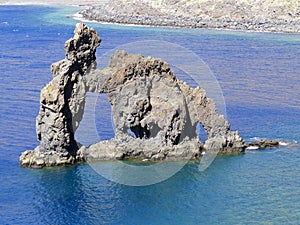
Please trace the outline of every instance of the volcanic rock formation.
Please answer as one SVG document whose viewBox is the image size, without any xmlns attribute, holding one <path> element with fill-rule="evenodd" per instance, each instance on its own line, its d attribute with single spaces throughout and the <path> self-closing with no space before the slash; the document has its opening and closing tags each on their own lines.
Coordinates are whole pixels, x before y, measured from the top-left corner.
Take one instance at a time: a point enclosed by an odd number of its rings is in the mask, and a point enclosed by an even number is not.
<svg viewBox="0 0 300 225">
<path fill-rule="evenodd" d="M 40 101 L 40 111 L 36 121 L 36 130 L 40 145 L 34 150 L 25 151 L 20 157 L 21 166 L 38 168 L 48 166 L 71 164 L 79 161 L 108 160 L 124 159 L 138 157 L 143 159 L 156 160 L 188 159 L 201 157 L 202 150 L 213 154 L 220 153 L 241 152 L 246 148 L 243 140 L 238 133 L 230 130 L 230 126 L 223 115 L 218 114 L 214 101 L 206 97 L 206 93 L 200 86 L 194 89 L 176 78 L 168 64 L 162 60 L 129 54 L 124 51 L 118 51 L 112 56 L 108 66 L 101 70 L 97 69 L 95 52 L 101 41 L 96 31 L 82 23 L 78 23 L 75 28 L 74 37 L 65 43 L 66 59 L 52 64 L 51 69 L 53 76 L 53 80 L 41 90 Z M 76 142 L 74 135 L 84 114 L 85 98 L 87 92 L 107 93 L 112 109 L 114 123 L 116 127 L 114 139 L 96 143 L 88 147 L 83 146 Z M 206 143 L 201 143 L 196 132 L 196 127 L 200 122 L 208 136 Z"/>
</svg>

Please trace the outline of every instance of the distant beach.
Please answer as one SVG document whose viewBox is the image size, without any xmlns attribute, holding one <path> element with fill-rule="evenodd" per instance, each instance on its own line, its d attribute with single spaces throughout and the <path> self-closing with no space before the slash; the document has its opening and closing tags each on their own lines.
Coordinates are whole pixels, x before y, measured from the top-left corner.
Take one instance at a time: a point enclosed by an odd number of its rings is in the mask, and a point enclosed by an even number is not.
<svg viewBox="0 0 300 225">
<path fill-rule="evenodd" d="M 76 0 L 58 1 L 60 0 L 48 0 L 44 1 L 34 0 L 0 0 L 0 5 L 30 5 L 79 6 L 84 9 L 79 12 L 83 19 L 93 21 L 109 23 L 128 24 L 158 26 L 179 27 L 198 28 L 221 29 L 267 32 L 275 32 L 300 33 L 300 2 L 296 0 L 275 0 L 271 1 L 267 0 L 199 0 L 138 0 L 103 0 L 99 1 L 93 0 L 82 1 Z"/>
<path fill-rule="evenodd" d="M 89 6 L 96 5 L 100 2 L 99 1 L 93 0 L 87 0 L 83 1 L 77 0 L 68 0 L 64 1 L 56 0 L 0 0 L 0 5 L 44 5 L 63 6 L 69 6 L 73 5 L 80 6 L 84 6 L 88 7 Z"/>
</svg>

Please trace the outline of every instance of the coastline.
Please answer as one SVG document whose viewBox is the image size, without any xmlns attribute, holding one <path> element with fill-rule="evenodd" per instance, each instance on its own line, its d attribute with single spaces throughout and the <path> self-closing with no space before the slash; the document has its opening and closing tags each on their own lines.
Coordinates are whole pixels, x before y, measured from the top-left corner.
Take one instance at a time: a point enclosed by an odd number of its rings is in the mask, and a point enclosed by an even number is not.
<svg viewBox="0 0 300 225">
<path fill-rule="evenodd" d="M 88 19 L 81 14 L 82 10 L 70 16 L 74 19 L 78 21 L 79 22 L 90 23 L 94 23 L 108 25 L 128 26 L 131 27 L 142 27 L 157 28 L 184 29 L 202 29 L 216 31 L 240 32 L 253 33 L 265 33 L 292 34 L 296 34 L 294 35 L 300 34 L 300 30 L 298 31 L 284 31 L 276 29 L 272 30 L 245 29 L 239 28 L 240 29 L 234 28 L 222 27 L 200 27 L 180 26 L 175 26 L 170 24 L 168 25 L 151 24 L 137 23 L 130 22 L 126 23 L 122 22 L 115 22 L 103 20 Z"/>
<path fill-rule="evenodd" d="M 274 9 L 286 12 L 285 5 L 278 8 L 278 6 L 269 9 L 265 12 L 259 15 L 260 11 L 246 10 L 245 12 L 245 7 L 238 12 L 236 8 L 241 6 L 237 3 L 231 7 L 234 9 L 228 9 L 228 3 L 224 0 L 218 0 L 212 5 L 207 6 L 208 3 L 211 4 L 210 0 L 201 0 L 195 3 L 195 0 L 186 1 L 182 0 L 175 4 L 165 5 L 159 8 L 151 3 L 147 3 L 147 0 L 142 0 L 138 2 L 133 0 L 111 0 L 108 5 L 105 1 L 99 2 L 95 0 L 88 0 L 84 2 L 77 0 L 71 1 L 48 0 L 44 1 L 36 0 L 27 0 L 23 1 L 17 0 L 0 0 L 0 5 L 32 5 L 55 6 L 63 7 L 72 6 L 76 6 L 82 8 L 73 17 L 74 19 L 89 22 L 135 26 L 165 27 L 178 28 L 201 28 L 205 29 L 226 30 L 249 32 L 265 32 L 288 33 L 300 33 L 300 6 L 295 8 L 294 16 L 288 10 L 287 15 L 283 14 L 277 15 Z M 223 8 L 222 15 L 219 15 L 217 10 L 211 11 L 210 8 Z M 200 6 L 206 9 L 205 13 L 200 12 Z M 274 12 L 271 16 L 269 10 L 273 10 Z M 164 0 L 155 0 L 154 2 L 162 1 Z M 240 0 L 236 2 L 242 2 L 246 0 Z M 235 10 L 235 15 L 231 13 Z M 249 16 L 252 12 L 254 15 Z"/>
<path fill-rule="evenodd" d="M 138 2 L 134 0 L 113 0 L 108 4 L 99 4 L 95 6 L 88 7 L 80 12 L 84 19 L 100 22 L 122 24 L 131 24 L 147 26 L 166 27 L 215 29 L 264 32 L 296 33 L 300 33 L 300 3 L 286 0 L 274 0 L 271 4 L 266 0 L 259 1 L 253 0 L 217 0 L 213 1 L 209 0 L 183 0 L 173 1 L 155 0 L 151 3 L 146 0 L 141 0 Z"/>
</svg>

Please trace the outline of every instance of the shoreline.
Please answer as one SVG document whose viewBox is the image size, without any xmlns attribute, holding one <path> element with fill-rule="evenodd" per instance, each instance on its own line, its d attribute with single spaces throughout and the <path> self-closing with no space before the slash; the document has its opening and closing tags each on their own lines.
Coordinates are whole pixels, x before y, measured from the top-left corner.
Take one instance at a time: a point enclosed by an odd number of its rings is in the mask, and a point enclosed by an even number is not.
<svg viewBox="0 0 300 225">
<path fill-rule="evenodd" d="M 157 27 L 162 28 L 176 28 L 199 29 L 219 30 L 230 31 L 269 33 L 275 33 L 296 34 L 300 34 L 300 18 L 279 19 L 275 20 L 263 17 L 259 19 L 256 18 L 252 19 L 246 18 L 238 19 L 226 16 L 224 17 L 214 18 L 210 15 L 202 15 L 198 17 L 193 17 L 193 12 L 188 17 L 184 12 L 185 8 L 180 10 L 183 11 L 175 15 L 169 13 L 163 13 L 153 10 L 148 13 L 149 7 L 145 7 L 144 11 L 140 10 L 141 5 L 137 4 L 128 4 L 129 6 L 125 6 L 120 4 L 126 0 L 111 0 L 111 4 L 101 4 L 94 0 L 87 0 L 84 4 L 78 0 L 72 1 L 62 2 L 58 0 L 48 0 L 44 1 L 34 0 L 26 0 L 21 2 L 20 0 L 12 0 L 6 1 L 0 0 L 0 6 L 19 5 L 31 5 L 61 7 L 73 6 L 79 8 L 78 12 L 72 15 L 73 19 L 86 22 L 118 25 L 123 26 Z M 132 7 L 131 12 L 127 7 Z M 221 8 L 223 2 L 219 3 Z M 199 2 L 206 1 L 210 1 L 208 0 L 202 0 Z M 142 2 L 147 0 L 141 0 Z M 129 2 L 133 0 L 128 0 Z"/>
<path fill-rule="evenodd" d="M 81 10 L 71 16 L 73 19 L 79 22 L 89 23 L 93 23 L 107 25 L 126 26 L 133 27 L 158 28 L 179 29 L 201 29 L 215 31 L 224 31 L 233 32 L 254 33 L 259 33 L 280 34 L 290 34 L 299 35 L 300 31 L 298 32 L 288 32 L 280 31 L 254 30 L 233 29 L 229 28 L 220 28 L 200 27 L 199 28 L 180 26 L 182 27 L 177 26 L 167 25 L 155 25 L 139 24 L 129 23 L 115 22 L 111 22 L 92 20 L 85 18 L 80 14 Z"/>
<path fill-rule="evenodd" d="M 292 22 L 286 22 L 282 20 L 273 20 L 265 19 L 260 21 L 256 20 L 226 18 L 216 19 L 192 19 L 189 17 L 180 17 L 173 19 L 167 16 L 162 17 L 148 16 L 141 15 L 137 16 L 123 14 L 119 15 L 113 14 L 109 12 L 105 13 L 100 8 L 90 7 L 79 12 L 76 14 L 80 14 L 82 19 L 92 22 L 125 25 L 135 25 L 140 26 L 161 27 L 180 28 L 203 29 L 226 30 L 232 31 L 253 32 L 283 33 L 300 34 L 300 22 L 299 24 L 294 21 Z"/>
</svg>

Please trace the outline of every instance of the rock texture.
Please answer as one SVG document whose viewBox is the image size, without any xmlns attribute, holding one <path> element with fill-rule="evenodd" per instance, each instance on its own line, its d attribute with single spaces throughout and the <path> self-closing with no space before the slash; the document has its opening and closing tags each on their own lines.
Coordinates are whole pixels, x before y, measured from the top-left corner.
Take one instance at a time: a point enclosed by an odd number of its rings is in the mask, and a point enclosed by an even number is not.
<svg viewBox="0 0 300 225">
<path fill-rule="evenodd" d="M 280 142 L 276 140 L 271 140 L 261 139 L 261 140 L 254 142 L 252 142 L 246 145 L 246 148 L 252 149 L 251 148 L 263 149 L 277 147 L 280 145 Z"/>
<path fill-rule="evenodd" d="M 108 1 L 102 1 L 82 11 L 81 14 L 86 19 L 113 23 L 132 24 L 159 26 L 171 26 L 182 27 L 205 28 L 230 29 L 258 31 L 283 32 L 300 32 L 300 2 L 296 0 L 204 0 L 113 0 Z"/>
<path fill-rule="evenodd" d="M 32 167 L 39 167 L 70 164 L 81 161 L 125 159 L 135 157 L 152 160 L 165 160 L 199 158 L 203 150 L 212 154 L 235 152 L 242 152 L 245 148 L 244 142 L 237 132 L 231 131 L 229 124 L 222 115 L 218 114 L 216 107 L 212 99 L 207 98 L 204 90 L 199 87 L 194 89 L 177 79 L 167 63 L 162 60 L 129 54 L 123 51 L 117 51 L 111 58 L 109 65 L 101 70 L 97 69 L 95 53 L 101 41 L 96 31 L 81 23 L 76 25 L 73 38 L 65 43 L 66 56 L 64 60 L 52 64 L 51 69 L 53 76 L 52 81 L 41 90 L 40 105 L 40 111 L 36 121 L 37 134 L 40 145 L 33 151 L 25 151 L 20 157 L 21 166 Z M 85 96 L 87 91 L 107 93 L 112 108 L 115 127 L 115 137 L 111 140 L 103 141 L 87 147 L 79 145 L 73 137 L 83 116 L 85 102 Z M 196 133 L 196 127 L 199 122 L 207 132 L 208 140 L 202 144 Z"/>
<path fill-rule="evenodd" d="M 49 166 L 74 163 L 76 160 L 76 153 L 80 146 L 74 139 L 74 135 L 82 118 L 85 102 L 86 87 L 85 82 L 87 72 L 96 66 L 95 57 L 96 48 L 100 45 L 101 40 L 95 30 L 81 23 L 76 25 L 73 38 L 69 40 L 65 43 L 66 58 L 51 65 L 51 69 L 53 77 L 52 81 L 45 86 L 41 91 L 40 98 L 40 110 L 36 120 L 36 129 L 37 135 L 40 145 L 33 151 L 26 151 L 21 155 L 20 160 L 22 166 L 37 167 Z"/>
</svg>

